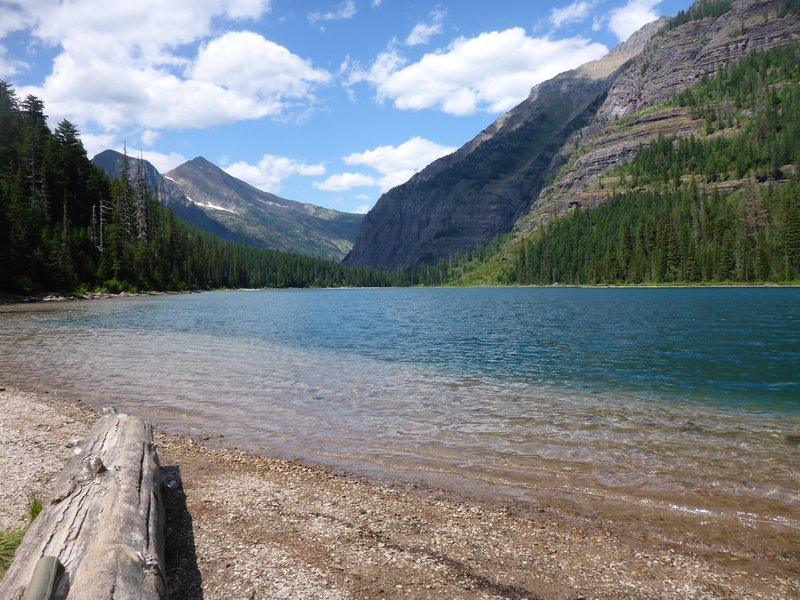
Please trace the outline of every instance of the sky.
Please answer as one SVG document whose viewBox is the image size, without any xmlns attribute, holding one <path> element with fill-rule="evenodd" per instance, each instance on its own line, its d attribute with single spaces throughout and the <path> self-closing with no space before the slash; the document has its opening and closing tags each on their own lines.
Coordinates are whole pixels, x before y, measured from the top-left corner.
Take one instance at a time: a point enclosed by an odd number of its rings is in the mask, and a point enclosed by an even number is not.
<svg viewBox="0 0 800 600">
<path fill-rule="evenodd" d="M 285 198 L 351 212 L 368 212 L 383 192 L 404 182 L 432 161 L 457 149 L 528 96 L 531 86 L 606 53 L 645 23 L 688 7 L 691 0 L 259 0 L 0 0 L 0 78 L 12 84 L 20 100 L 30 93 L 44 101 L 51 128 L 65 118 L 77 126 L 89 157 L 110 148 L 148 159 L 163 173 L 199 155 L 252 185 Z"/>
</svg>

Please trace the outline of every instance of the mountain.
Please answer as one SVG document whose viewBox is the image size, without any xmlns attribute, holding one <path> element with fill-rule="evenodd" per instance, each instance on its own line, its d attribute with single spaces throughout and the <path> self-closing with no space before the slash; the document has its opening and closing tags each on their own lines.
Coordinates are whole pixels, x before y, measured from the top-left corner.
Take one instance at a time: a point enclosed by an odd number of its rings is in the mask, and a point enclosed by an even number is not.
<svg viewBox="0 0 800 600">
<path fill-rule="evenodd" d="M 562 151 L 561 162 L 570 161 L 551 185 L 542 190 L 529 211 L 516 226 L 517 234 L 528 232 L 556 216 L 567 214 L 576 205 L 595 207 L 609 199 L 612 189 L 599 189 L 599 182 L 605 173 L 634 157 L 642 145 L 649 145 L 661 137 L 701 135 L 706 121 L 692 117 L 689 108 L 664 104 L 678 93 L 713 76 L 720 70 L 754 52 L 784 45 L 800 38 L 800 24 L 796 5 L 793 11 L 788 7 L 798 2 L 751 0 L 722 1 L 716 0 L 696 3 L 666 26 L 615 81 L 590 124 L 574 136 Z"/>
<path fill-rule="evenodd" d="M 784 283 L 800 281 L 800 65 L 800 42 L 755 52 L 717 72 L 716 77 L 686 89 L 655 110 L 634 112 L 619 125 L 621 134 L 660 113 L 666 122 L 681 114 L 689 134 L 662 135 L 596 179 L 586 195 L 574 197 L 566 213 L 529 233 L 517 235 L 504 270 L 507 282 L 545 284 L 745 282 L 750 283 Z M 593 202 L 587 208 L 582 204 L 587 198 Z"/>
<path fill-rule="evenodd" d="M 263 246 L 285 251 L 340 260 L 352 246 L 363 219 L 362 215 L 344 213 L 310 204 L 285 199 L 258 189 L 232 176 L 202 157 L 197 157 L 166 173 L 164 177 L 177 185 L 193 203 L 204 208 L 217 221 L 240 236 L 240 240 L 252 245 Z"/>
<path fill-rule="evenodd" d="M 0 80 L 0 278 L 0 298 L 7 293 L 26 296 L 56 292 L 81 296 L 142 290 L 178 290 L 223 288 L 380 286 L 389 284 L 389 276 L 367 269 L 350 269 L 333 261 L 233 243 L 191 226 L 166 209 L 147 191 L 146 178 L 155 189 L 161 184 L 156 171 L 140 160 L 122 167 L 132 178 L 129 186 L 113 179 L 88 158 L 76 126 L 63 119 L 52 132 L 48 127 L 43 102 L 31 95 L 19 103 L 12 86 Z M 114 154 L 105 154 L 96 159 L 112 171 L 118 166 Z M 37 185 L 20 185 L 31 180 Z"/>
<path fill-rule="evenodd" d="M 663 136 L 688 135 L 702 124 L 691 119 L 686 108 L 657 109 L 663 102 L 753 51 L 783 45 L 800 36 L 800 21 L 797 17 L 797 0 L 701 0 L 673 19 L 663 19 L 648 25 L 602 59 L 560 75 L 533 88 L 528 98 L 459 150 L 435 162 L 403 184 L 383 195 L 367 217 L 346 263 L 387 269 L 430 263 L 488 242 L 499 234 L 513 231 L 517 237 L 528 235 L 548 220 L 569 214 L 576 206 L 596 207 L 610 197 L 610 191 L 597 191 L 599 177 L 635 155 L 637 150 Z"/>
<path fill-rule="evenodd" d="M 203 230 L 228 240 L 237 241 L 239 236 L 224 225 L 207 214 L 206 210 L 189 200 L 177 184 L 162 176 L 150 162 L 143 159 L 128 157 L 130 176 L 134 178 L 140 165 L 148 189 L 153 191 L 158 197 L 163 205 L 168 207 L 178 216 L 190 224 Z M 92 158 L 92 162 L 110 176 L 117 179 L 121 177 L 124 154 L 108 149 L 98 154 Z"/>
<path fill-rule="evenodd" d="M 343 213 L 334 210 L 288 200 L 260 190 L 228 174 L 202 157 L 197 157 L 162 175 L 148 161 L 140 161 L 148 187 L 158 192 L 163 203 L 191 224 L 226 239 L 254 246 L 331 259 L 340 260 L 351 248 L 363 219 L 362 215 Z M 123 155 L 107 149 L 93 158 L 93 162 L 115 178 L 120 176 Z M 134 177 L 139 159 L 129 157 L 131 177 Z"/>
<path fill-rule="evenodd" d="M 657 23 L 648 26 L 603 58 L 557 76 L 532 88 L 528 98 L 454 153 L 434 162 L 404 184 L 384 194 L 367 216 L 354 246 L 344 261 L 352 265 L 367 265 L 378 268 L 412 267 L 488 242 L 498 234 L 508 231 L 529 206 L 542 188 L 554 157 L 571 133 L 583 126 L 593 117 L 621 66 L 639 53 L 648 39 L 659 28 Z"/>
</svg>

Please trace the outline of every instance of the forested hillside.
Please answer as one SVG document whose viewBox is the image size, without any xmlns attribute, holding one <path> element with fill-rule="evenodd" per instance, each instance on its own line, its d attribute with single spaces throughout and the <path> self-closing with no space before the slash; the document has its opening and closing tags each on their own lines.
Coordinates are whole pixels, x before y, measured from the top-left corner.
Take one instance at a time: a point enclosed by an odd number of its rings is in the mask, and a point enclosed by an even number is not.
<svg viewBox="0 0 800 600">
<path fill-rule="evenodd" d="M 71 292 L 86 289 L 104 289 L 110 292 L 135 289 L 168 290 L 226 287 L 291 287 L 387 284 L 387 277 L 372 270 L 350 268 L 325 260 L 242 246 L 224 241 L 190 227 L 157 202 L 149 190 L 142 169 L 131 169 L 126 160 L 121 179 L 112 180 L 89 161 L 75 125 L 63 120 L 52 133 L 48 127 L 43 103 L 31 95 L 20 101 L 10 85 L 0 81 L 0 290 L 24 295 L 47 291 Z"/>
<path fill-rule="evenodd" d="M 705 120 L 704 135 L 657 140 L 601 180 L 601 185 L 618 190 L 609 202 L 595 209 L 576 208 L 571 215 L 544 228 L 542 232 L 521 244 L 516 253 L 514 279 L 520 283 L 681 282 L 716 281 L 760 282 L 800 280 L 800 160 L 800 46 L 794 45 L 752 55 L 701 85 L 677 95 L 674 105 L 691 107 L 692 117 Z"/>
<path fill-rule="evenodd" d="M 786 282 L 800 280 L 800 61 L 800 45 L 796 44 L 753 54 L 678 95 L 667 106 L 653 107 L 649 112 L 683 107 L 700 126 L 697 135 L 660 137 L 654 143 L 641 147 L 634 157 L 601 177 L 593 194 L 607 194 L 608 200 L 593 208 L 576 201 L 568 213 L 500 250 L 503 255 L 475 269 L 497 283 L 550 284 L 744 282 Z M 642 121 L 643 114 L 634 114 L 627 121 Z"/>
</svg>

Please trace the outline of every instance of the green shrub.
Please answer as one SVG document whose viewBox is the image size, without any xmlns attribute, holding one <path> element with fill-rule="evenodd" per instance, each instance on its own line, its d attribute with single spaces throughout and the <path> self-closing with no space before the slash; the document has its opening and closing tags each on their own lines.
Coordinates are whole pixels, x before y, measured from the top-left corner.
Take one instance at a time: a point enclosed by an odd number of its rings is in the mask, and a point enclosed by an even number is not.
<svg viewBox="0 0 800 600">
<path fill-rule="evenodd" d="M 0 578 L 4 575 L 11 563 L 15 552 L 22 542 L 25 534 L 33 521 L 40 514 L 43 509 L 43 503 L 42 498 L 35 494 L 30 496 L 28 503 L 28 508 L 27 523 L 24 527 L 14 528 L 0 532 Z"/>
</svg>

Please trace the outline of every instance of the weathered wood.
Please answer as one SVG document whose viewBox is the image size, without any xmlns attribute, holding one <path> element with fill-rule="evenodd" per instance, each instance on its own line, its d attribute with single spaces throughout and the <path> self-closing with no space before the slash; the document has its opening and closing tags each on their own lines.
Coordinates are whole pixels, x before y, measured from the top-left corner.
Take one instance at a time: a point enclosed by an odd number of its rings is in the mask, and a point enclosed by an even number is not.
<svg viewBox="0 0 800 600">
<path fill-rule="evenodd" d="M 92 429 L 56 481 L 52 499 L 32 525 L 0 585 L 0 598 L 21 598 L 32 577 L 34 568 L 40 556 L 56 556 L 64 566 L 64 572 L 58 581 L 55 600 L 142 599 L 165 598 L 163 512 L 160 469 L 153 442 L 152 427 L 140 418 L 122 414 L 102 417 Z"/>
</svg>

